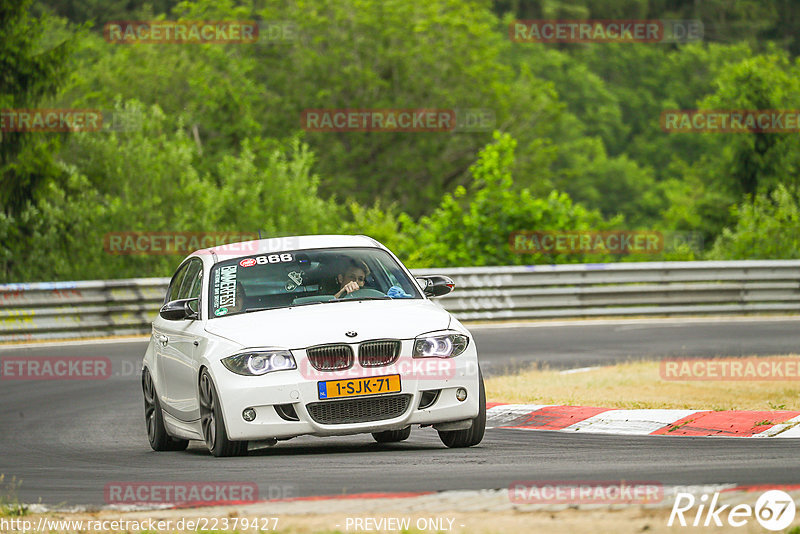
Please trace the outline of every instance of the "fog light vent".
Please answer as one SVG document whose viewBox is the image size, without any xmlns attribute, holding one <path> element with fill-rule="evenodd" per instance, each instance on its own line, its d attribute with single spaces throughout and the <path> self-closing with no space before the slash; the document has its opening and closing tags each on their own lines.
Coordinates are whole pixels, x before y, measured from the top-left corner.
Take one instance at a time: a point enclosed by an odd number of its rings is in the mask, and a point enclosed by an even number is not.
<svg viewBox="0 0 800 534">
<path fill-rule="evenodd" d="M 424 409 L 428 408 L 434 404 L 438 398 L 441 390 L 427 390 L 422 392 L 419 404 L 418 409 Z"/>
<path fill-rule="evenodd" d="M 244 420 L 248 422 L 252 422 L 256 417 L 256 413 L 254 409 L 252 408 L 247 408 L 242 412 L 242 416 Z"/>
<path fill-rule="evenodd" d="M 284 404 L 280 405 L 275 405 L 274 407 L 278 415 L 283 419 L 287 421 L 299 421 L 299 418 L 293 405 L 294 404 Z"/>
</svg>

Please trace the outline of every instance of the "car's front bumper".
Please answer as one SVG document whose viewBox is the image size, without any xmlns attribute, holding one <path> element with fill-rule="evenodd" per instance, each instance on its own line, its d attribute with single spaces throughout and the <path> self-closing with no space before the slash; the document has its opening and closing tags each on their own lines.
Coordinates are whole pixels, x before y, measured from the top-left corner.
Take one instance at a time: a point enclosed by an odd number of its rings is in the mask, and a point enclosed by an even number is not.
<svg viewBox="0 0 800 534">
<path fill-rule="evenodd" d="M 273 438 L 287 438 L 307 434 L 319 436 L 343 435 L 400 429 L 410 425 L 426 425 L 470 419 L 477 416 L 479 409 L 479 375 L 476 348 L 472 344 L 464 353 L 445 362 L 440 360 L 422 366 L 423 369 L 437 368 L 437 363 L 443 363 L 441 372 L 427 372 L 412 368 L 416 360 L 401 357 L 400 365 L 363 369 L 357 363 L 348 371 L 319 373 L 313 376 L 300 370 L 279 371 L 258 377 L 249 377 L 233 374 L 221 365 L 212 365 L 212 371 L 223 411 L 229 438 L 233 440 L 263 440 Z M 409 395 L 411 400 L 403 413 L 386 419 L 352 423 L 324 424 L 314 420 L 306 406 L 313 403 L 328 403 L 384 397 L 392 395 Z M 401 374 L 401 392 L 383 395 L 342 399 L 320 400 L 318 394 L 318 381 L 365 376 L 383 376 L 392 374 Z M 422 391 L 439 390 L 439 395 L 433 405 L 419 409 Z M 299 421 L 288 421 L 281 417 L 275 407 L 280 405 L 292 405 Z M 248 408 L 254 409 L 257 415 L 253 421 L 245 421 L 241 413 Z M 456 390 L 465 388 L 468 396 L 461 402 L 456 397 Z M 304 361 L 301 354 L 298 364 L 302 370 Z"/>
</svg>

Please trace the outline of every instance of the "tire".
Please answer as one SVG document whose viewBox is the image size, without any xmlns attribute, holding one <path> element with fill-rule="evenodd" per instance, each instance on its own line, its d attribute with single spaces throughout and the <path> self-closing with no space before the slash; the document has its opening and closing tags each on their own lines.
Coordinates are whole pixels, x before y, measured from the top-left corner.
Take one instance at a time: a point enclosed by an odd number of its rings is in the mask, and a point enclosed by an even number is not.
<svg viewBox="0 0 800 534">
<path fill-rule="evenodd" d="M 379 443 L 390 443 L 404 441 L 410 436 L 411 431 L 411 427 L 409 426 L 400 430 L 394 430 L 372 433 L 372 437 Z"/>
<path fill-rule="evenodd" d="M 227 434 L 217 392 L 212 379 L 206 368 L 202 370 L 199 382 L 199 398 L 202 432 L 206 445 L 213 456 L 218 457 L 243 456 L 247 454 L 248 441 L 229 441 Z"/>
<path fill-rule="evenodd" d="M 155 451 L 182 451 L 186 449 L 189 443 L 189 440 L 175 439 L 168 435 L 164 423 L 162 411 L 151 375 L 146 367 L 142 374 L 142 384 L 144 400 L 145 414 L 145 421 L 148 438 L 151 448 Z"/>
<path fill-rule="evenodd" d="M 484 436 L 486 423 L 486 401 L 484 384 L 482 376 L 479 370 L 479 378 L 480 382 L 479 391 L 479 414 L 473 419 L 471 428 L 463 430 L 445 431 L 438 431 L 439 436 L 444 445 L 450 448 L 457 448 L 470 447 L 479 444 L 482 440 Z"/>
</svg>

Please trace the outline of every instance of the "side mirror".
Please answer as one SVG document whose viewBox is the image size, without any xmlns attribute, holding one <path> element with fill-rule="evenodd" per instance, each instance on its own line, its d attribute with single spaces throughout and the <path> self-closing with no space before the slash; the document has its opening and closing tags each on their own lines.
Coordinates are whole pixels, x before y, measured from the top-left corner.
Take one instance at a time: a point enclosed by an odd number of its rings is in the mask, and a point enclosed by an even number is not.
<svg viewBox="0 0 800 534">
<path fill-rule="evenodd" d="M 455 283 L 450 277 L 439 275 L 431 275 L 429 276 L 417 277 L 417 280 L 421 283 L 424 294 L 429 297 L 436 297 L 448 294 L 455 288 Z"/>
<path fill-rule="evenodd" d="M 198 319 L 199 315 L 197 309 L 200 300 L 196 298 L 191 298 L 189 299 L 182 299 L 171 301 L 162 306 L 160 310 L 160 316 L 165 319 L 172 321 L 190 319 Z"/>
</svg>

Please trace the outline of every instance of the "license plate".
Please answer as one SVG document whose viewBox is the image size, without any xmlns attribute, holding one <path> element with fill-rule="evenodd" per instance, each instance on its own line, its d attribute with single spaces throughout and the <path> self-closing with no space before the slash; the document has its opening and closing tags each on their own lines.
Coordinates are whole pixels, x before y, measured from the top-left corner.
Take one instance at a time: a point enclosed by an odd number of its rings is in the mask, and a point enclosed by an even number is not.
<svg viewBox="0 0 800 534">
<path fill-rule="evenodd" d="M 318 387 L 319 399 L 326 399 L 369 395 L 389 393 L 396 393 L 401 391 L 400 375 L 387 375 L 389 376 L 347 379 L 318 382 Z"/>
</svg>

